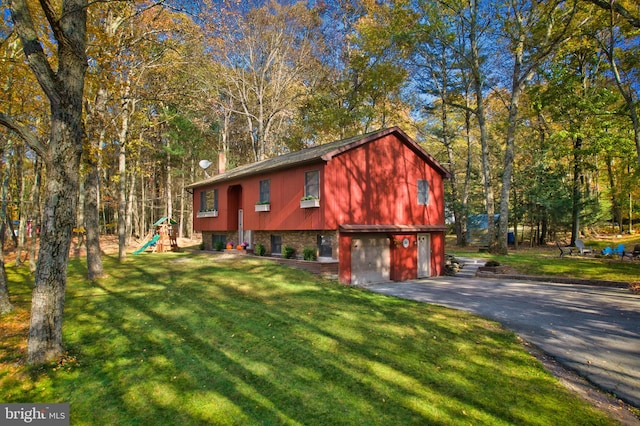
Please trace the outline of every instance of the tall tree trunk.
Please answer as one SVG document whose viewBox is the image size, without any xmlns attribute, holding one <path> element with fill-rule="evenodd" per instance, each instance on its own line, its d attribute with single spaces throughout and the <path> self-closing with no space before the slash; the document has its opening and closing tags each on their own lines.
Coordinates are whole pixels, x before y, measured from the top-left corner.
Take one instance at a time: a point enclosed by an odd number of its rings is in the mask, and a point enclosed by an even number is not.
<svg viewBox="0 0 640 426">
<path fill-rule="evenodd" d="M 25 201 L 26 195 L 26 187 L 27 177 L 23 170 L 22 164 L 24 153 L 24 147 L 22 143 L 18 143 L 16 147 L 15 158 L 16 156 L 16 171 L 17 181 L 20 182 L 19 195 L 19 208 L 18 210 L 19 214 L 18 243 L 16 253 L 15 266 L 18 267 L 22 266 L 22 253 L 25 247 L 26 237 L 26 224 L 28 215 L 26 211 Z"/>
<path fill-rule="evenodd" d="M 119 253 L 119 261 L 124 261 L 126 258 L 127 231 L 126 222 L 126 212 L 127 214 L 126 203 L 127 199 L 126 194 L 126 150 L 127 138 L 129 127 L 129 119 L 131 112 L 131 101 L 126 99 L 123 106 L 122 119 L 119 137 L 118 164 L 119 187 L 118 192 L 118 221 Z M 125 100 L 129 92 L 128 84 L 125 93 Z"/>
<path fill-rule="evenodd" d="M 79 181 L 78 197 L 77 204 L 75 228 L 72 238 L 72 242 L 74 249 L 74 256 L 78 257 L 80 256 L 81 248 L 84 243 L 85 233 L 83 230 L 85 225 L 85 200 L 86 196 L 85 191 L 85 180 L 81 178 Z M 73 237 L 75 237 L 75 242 L 73 241 Z"/>
<path fill-rule="evenodd" d="M 126 147 L 124 142 L 120 142 L 119 146 L 118 159 L 119 191 L 118 192 L 119 196 L 118 200 L 118 221 L 119 253 L 119 261 L 124 261 L 126 258 L 126 181 Z"/>
<path fill-rule="evenodd" d="M 580 215 L 582 207 L 581 187 L 582 175 L 582 137 L 576 137 L 574 144 L 574 168 L 572 190 L 572 227 L 571 244 L 574 245 L 576 239 L 580 238 Z"/>
<path fill-rule="evenodd" d="M 173 191 L 172 176 L 171 159 L 171 155 L 169 149 L 167 149 L 167 155 L 166 178 L 166 191 L 167 205 L 166 203 L 167 212 L 166 216 L 172 219 L 173 213 L 173 201 L 172 197 Z"/>
<path fill-rule="evenodd" d="M 100 232 L 99 228 L 100 218 L 99 204 L 101 151 L 105 137 L 106 130 L 103 124 L 108 94 L 104 88 L 100 88 L 96 96 L 94 110 L 87 114 L 87 126 L 93 127 L 93 136 L 89 138 L 88 150 L 85 152 L 84 159 L 87 170 L 84 184 L 85 192 L 85 205 L 84 224 L 86 231 L 87 275 L 90 280 L 94 280 L 105 274 L 101 256 L 100 237 Z"/>
<path fill-rule="evenodd" d="M 31 196 L 31 201 L 30 216 L 32 220 L 31 227 L 31 233 L 29 243 L 29 268 L 32 273 L 36 271 L 36 256 L 37 244 L 42 215 L 40 199 L 40 192 L 42 168 L 42 163 L 38 157 L 36 157 L 36 161 L 34 167 L 34 172 L 35 176 Z"/>
<path fill-rule="evenodd" d="M 127 217 L 126 174 L 126 159 L 127 141 L 129 129 L 129 120 L 135 109 L 135 102 L 128 97 L 131 91 L 131 82 L 127 80 L 122 96 L 123 100 L 122 111 L 122 118 L 119 135 L 118 168 L 119 183 L 118 196 L 118 226 L 119 248 L 119 261 L 124 261 L 126 258 L 126 248 L 128 240 L 127 233 L 130 233 L 130 228 L 127 230 Z"/>
<path fill-rule="evenodd" d="M 548 217 L 548 213 L 547 215 L 545 210 L 542 215 L 541 222 L 541 236 L 539 242 L 540 245 L 545 245 L 548 239 L 548 221 L 549 223 Z"/>
<path fill-rule="evenodd" d="M 514 51 L 514 59 L 510 101 L 508 107 L 508 121 L 504 159 L 501 196 L 499 214 L 499 225 L 497 243 L 495 252 L 499 254 L 508 254 L 508 240 L 509 198 L 513 172 L 513 167 L 515 144 L 515 138 L 519 108 L 520 95 L 523 89 L 524 83 L 521 78 L 525 36 L 520 32 Z"/>
<path fill-rule="evenodd" d="M 33 293 L 28 348 L 28 361 L 33 364 L 39 364 L 63 355 L 62 336 L 62 327 L 68 259 L 72 233 L 75 221 L 79 166 L 82 149 L 82 108 L 81 104 L 84 69 L 82 65 L 69 77 L 74 79 L 79 93 L 64 100 L 60 107 L 52 106 L 52 125 L 50 146 L 55 148 L 50 152 L 46 162 L 47 178 L 45 207 L 40 239 L 40 248 Z"/>
<path fill-rule="evenodd" d="M 145 203 L 146 203 L 146 186 L 144 174 L 141 173 L 140 178 L 140 195 L 141 193 L 140 202 L 140 209 L 139 232 L 142 237 L 147 236 L 146 214 L 147 215 Z"/>
<path fill-rule="evenodd" d="M 13 311 L 13 306 L 10 301 L 7 278 L 4 261 L 4 247 L 6 231 L 5 226 L 7 218 L 8 190 L 10 171 L 10 163 L 6 160 L 7 158 L 6 153 L 1 153 L 5 159 L 4 164 L 2 182 L 2 187 L 0 193 L 1 200 L 0 203 L 0 315 Z"/>
<path fill-rule="evenodd" d="M 472 168 L 473 150 L 473 146 L 471 132 L 471 113 L 467 110 L 465 113 L 465 137 L 467 145 L 466 165 L 465 170 L 465 175 L 462 199 L 462 206 L 463 216 L 462 220 L 463 232 L 463 243 L 465 246 L 467 241 L 466 237 L 468 231 L 467 227 L 468 211 L 469 213 L 468 204 L 470 194 L 473 166 Z"/>
<path fill-rule="evenodd" d="M 92 140 L 90 152 L 86 155 L 85 159 L 88 169 L 85 181 L 85 210 L 84 221 L 86 232 L 87 268 L 87 275 L 90 280 L 94 280 L 103 275 L 104 271 L 101 255 L 99 224 L 99 211 L 100 159 L 99 161 L 100 145 L 103 142 L 104 132 L 100 132 L 100 138 L 97 140 Z"/>
<path fill-rule="evenodd" d="M 135 200 L 135 170 L 138 170 L 139 163 L 139 159 L 136 159 L 133 169 L 129 174 L 130 181 L 129 184 L 129 193 L 127 197 L 126 214 L 126 221 L 125 223 L 126 235 L 125 243 L 127 247 L 130 243 L 133 231 L 133 208 Z"/>
<path fill-rule="evenodd" d="M 4 254 L 2 248 L 0 251 L 0 316 L 10 312 L 14 309 L 12 304 L 10 300 L 8 288 L 8 281 L 5 268 L 4 259 Z M 0 244 L 4 245 L 4 238 L 0 235 Z"/>
<path fill-rule="evenodd" d="M 454 151 L 452 144 L 448 119 L 448 106 L 447 101 L 449 97 L 448 91 L 449 83 L 448 77 L 449 71 L 446 60 L 446 45 L 442 43 L 441 50 L 441 57 L 439 63 L 440 66 L 439 73 L 441 79 L 440 88 L 440 96 L 442 100 L 441 109 L 442 142 L 445 147 L 449 164 L 449 169 L 451 176 L 449 180 L 451 187 L 452 207 L 454 218 L 454 224 L 456 235 L 456 241 L 457 245 L 463 245 L 463 233 L 461 205 L 458 188 L 458 184 L 456 176 L 456 163 Z"/>
<path fill-rule="evenodd" d="M 76 98 L 71 96 L 69 104 L 52 108 L 51 146 L 56 146 L 49 154 L 46 166 L 47 174 L 47 187 L 44 214 L 40 237 L 40 248 L 33 293 L 28 348 L 28 361 L 33 364 L 39 364 L 58 357 L 63 354 L 62 337 L 62 325 L 69 252 L 73 228 L 75 224 L 76 200 L 78 189 L 78 176 L 80 157 L 82 150 L 82 110 L 81 106 L 82 84 L 80 84 L 80 95 Z M 81 75 L 79 69 L 74 77 L 82 82 L 84 67 Z"/>
<path fill-rule="evenodd" d="M 618 193 L 616 190 L 611 154 L 607 153 L 605 158 L 607 169 L 607 173 L 609 184 L 611 196 L 611 202 L 612 204 L 611 211 L 614 221 L 618 223 L 618 232 L 622 232 L 622 210 L 619 204 L 618 199 Z"/>
<path fill-rule="evenodd" d="M 483 79 L 480 62 L 480 55 L 477 37 L 478 29 L 477 19 L 479 16 L 479 4 L 478 0 L 472 0 L 471 24 L 469 33 L 474 94 L 476 99 L 476 114 L 480 132 L 482 159 L 482 179 L 485 202 L 485 208 L 487 215 L 487 244 L 492 248 L 495 244 L 495 224 L 494 220 L 495 212 L 495 204 L 490 167 L 489 150 L 489 141 L 486 120 L 486 113 L 484 104 Z"/>
<path fill-rule="evenodd" d="M 519 70 L 514 73 L 514 79 L 509 107 L 508 122 L 506 145 L 504 161 L 500 206 L 499 227 L 497 243 L 495 252 L 502 254 L 508 254 L 509 198 L 512 181 L 515 144 L 515 136 L 517 125 L 517 119 L 519 111 L 519 105 L 520 95 L 523 89 L 523 83 L 517 80 L 515 76 L 519 76 Z"/>
<path fill-rule="evenodd" d="M 505 17 L 510 20 L 509 24 L 515 29 L 512 41 L 513 57 L 513 68 L 511 80 L 511 95 L 508 107 L 508 120 L 500 205 L 499 229 L 496 247 L 494 251 L 500 254 L 508 253 L 509 197 L 512 181 L 516 130 L 519 111 L 519 101 L 528 81 L 533 75 L 537 67 L 565 41 L 576 9 L 575 4 L 569 8 L 561 7 L 560 1 L 539 2 L 528 2 L 523 0 L 519 2 L 511 2 L 512 13 Z"/>
<path fill-rule="evenodd" d="M 184 188 L 185 186 L 185 173 L 184 173 L 186 166 L 185 161 L 186 155 L 181 156 L 181 171 L 182 169 L 180 188 L 180 197 L 179 208 L 180 214 L 179 219 L 178 238 L 183 238 L 184 234 L 184 226 L 185 204 L 185 197 L 184 195 L 186 192 Z"/>
<path fill-rule="evenodd" d="M 87 262 L 88 279 L 93 280 L 103 275 L 104 271 L 101 255 L 99 228 L 99 213 L 98 204 L 99 176 L 100 172 L 97 166 L 91 170 L 87 175 L 85 183 L 86 198 L 85 215 Z"/>
</svg>

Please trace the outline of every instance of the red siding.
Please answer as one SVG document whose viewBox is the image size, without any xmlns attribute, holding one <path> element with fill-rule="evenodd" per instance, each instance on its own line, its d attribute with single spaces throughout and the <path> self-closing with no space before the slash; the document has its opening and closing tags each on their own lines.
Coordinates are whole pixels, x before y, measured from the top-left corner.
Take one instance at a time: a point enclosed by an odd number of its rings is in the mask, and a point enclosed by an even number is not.
<svg viewBox="0 0 640 426">
<path fill-rule="evenodd" d="M 399 225 L 424 224 L 444 224 L 444 197 L 442 176 L 431 168 L 414 152 L 393 135 L 389 135 L 381 139 L 335 157 L 329 162 L 325 169 L 324 192 L 327 211 L 326 221 L 329 228 L 335 228 L 342 224 L 395 224 Z M 423 206 L 417 204 L 417 183 L 419 179 L 428 180 L 430 189 L 429 205 Z"/>
<path fill-rule="evenodd" d="M 351 283 L 351 255 L 352 257 L 351 248 L 351 235 L 340 235 L 339 240 L 339 281 L 343 283 L 347 284 Z"/>
<path fill-rule="evenodd" d="M 445 260 L 445 237 L 444 232 L 432 232 L 431 235 L 431 276 L 440 276 L 444 274 Z"/>
<path fill-rule="evenodd" d="M 327 164 L 308 165 L 264 175 L 245 178 L 240 181 L 224 183 L 196 189 L 194 193 L 194 209 L 198 211 L 200 190 L 218 188 L 219 198 L 219 216 L 215 218 L 194 218 L 194 230 L 226 230 L 228 225 L 235 223 L 237 211 L 234 207 L 233 197 L 229 198 L 228 187 L 239 184 L 242 190 L 238 202 L 244 213 L 244 228 L 256 230 L 290 230 L 335 229 L 342 224 L 390 224 L 405 225 L 444 224 L 444 190 L 442 176 L 434 170 L 406 145 L 397 140 L 396 135 L 389 135 L 381 139 L 336 156 Z M 299 203 L 304 194 L 304 173 L 310 170 L 320 170 L 320 208 L 301 209 Z M 270 178 L 271 202 L 270 212 L 255 212 L 255 204 L 259 198 L 259 181 Z M 430 189 L 429 205 L 423 206 L 417 204 L 417 183 L 419 179 L 428 180 Z"/>
<path fill-rule="evenodd" d="M 320 197 L 321 201 L 321 208 L 300 208 L 300 199 L 304 196 L 305 172 L 313 170 L 319 170 L 321 183 L 324 178 L 324 162 L 314 165 L 308 165 L 264 175 L 248 177 L 239 181 L 231 181 L 205 187 L 197 188 L 194 194 L 194 209 L 198 211 L 200 204 L 200 191 L 217 188 L 219 196 L 219 216 L 215 218 L 194 218 L 194 227 L 195 231 L 214 231 L 235 230 L 237 226 L 237 209 L 229 196 L 229 188 L 240 186 L 241 190 L 238 206 L 243 209 L 244 229 L 249 230 L 301 230 L 324 229 L 324 197 L 322 184 Z M 255 212 L 255 205 L 259 200 L 260 180 L 270 179 L 270 199 L 271 203 L 269 212 Z"/>
<path fill-rule="evenodd" d="M 391 270 L 390 279 L 393 281 L 401 281 L 413 279 L 417 277 L 418 264 L 417 263 L 417 241 L 416 234 L 411 234 L 409 235 L 393 235 L 391 241 Z M 409 241 L 409 246 L 405 248 L 402 244 L 402 242 L 406 237 Z"/>
</svg>

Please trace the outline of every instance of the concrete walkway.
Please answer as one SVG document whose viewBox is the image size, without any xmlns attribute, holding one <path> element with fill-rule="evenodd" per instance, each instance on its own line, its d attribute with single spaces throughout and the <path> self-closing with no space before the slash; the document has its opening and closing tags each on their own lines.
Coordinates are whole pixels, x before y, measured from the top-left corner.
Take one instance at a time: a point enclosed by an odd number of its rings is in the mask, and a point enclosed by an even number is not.
<svg viewBox="0 0 640 426">
<path fill-rule="evenodd" d="M 611 393 L 635 407 L 640 408 L 640 295 L 635 295 L 626 289 L 569 284 L 547 283 L 496 278 L 476 278 L 475 273 L 481 261 L 463 259 L 466 263 L 461 272 L 454 277 L 440 277 L 397 283 L 386 283 L 365 285 L 369 290 L 398 297 L 436 304 L 472 312 L 499 322 L 542 350 L 567 367 L 574 370 L 602 389 Z"/>
</svg>

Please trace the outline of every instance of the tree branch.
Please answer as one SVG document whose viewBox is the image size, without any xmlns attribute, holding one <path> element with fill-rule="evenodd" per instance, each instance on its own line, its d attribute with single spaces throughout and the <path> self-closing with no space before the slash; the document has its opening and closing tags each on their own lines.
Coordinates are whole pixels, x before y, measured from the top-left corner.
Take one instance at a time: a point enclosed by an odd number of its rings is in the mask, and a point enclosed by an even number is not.
<svg viewBox="0 0 640 426">
<path fill-rule="evenodd" d="M 57 89 L 58 81 L 55 73 L 49 63 L 40 42 L 32 17 L 25 0 L 11 0 L 10 7 L 12 19 L 15 25 L 15 29 L 19 36 L 22 44 L 24 53 L 28 60 L 30 66 L 39 83 L 49 99 L 53 102 L 60 103 L 59 92 Z"/>
<path fill-rule="evenodd" d="M 28 127 L 20 123 L 5 115 L 4 113 L 0 112 L 0 125 L 5 127 L 14 132 L 30 146 L 37 154 L 43 158 L 46 158 L 47 149 L 46 148 Z"/>
<path fill-rule="evenodd" d="M 53 32 L 54 36 L 59 43 L 67 43 L 65 35 L 60 24 L 60 17 L 56 15 L 54 8 L 50 0 L 40 0 L 39 2 L 44 13 L 50 25 Z"/>
<path fill-rule="evenodd" d="M 623 5 L 618 2 L 612 2 L 605 0 L 586 0 L 591 3 L 605 10 L 611 11 L 612 10 L 619 14 L 629 22 L 629 24 L 636 28 L 640 28 L 640 16 L 634 16 L 631 11 L 626 9 Z"/>
</svg>

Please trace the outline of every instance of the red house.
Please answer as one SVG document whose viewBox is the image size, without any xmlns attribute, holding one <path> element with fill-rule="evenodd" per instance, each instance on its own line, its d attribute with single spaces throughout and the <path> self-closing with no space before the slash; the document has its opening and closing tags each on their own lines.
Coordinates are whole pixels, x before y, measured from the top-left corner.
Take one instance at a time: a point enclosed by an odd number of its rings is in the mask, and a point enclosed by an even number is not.
<svg viewBox="0 0 640 426">
<path fill-rule="evenodd" d="M 247 241 L 251 247 L 261 243 L 272 254 L 279 255 L 283 246 L 293 247 L 299 255 L 306 248 L 314 248 L 320 262 L 337 262 L 340 282 L 358 284 L 391 280 L 396 281 L 441 275 L 444 269 L 444 179 L 449 177 L 449 172 L 399 128 L 395 127 L 376 132 L 305 149 L 237 168 L 190 185 L 186 188 L 193 193 L 195 230 L 202 232 L 204 247 L 209 250 L 214 249 L 216 241 L 240 243 Z"/>
</svg>

